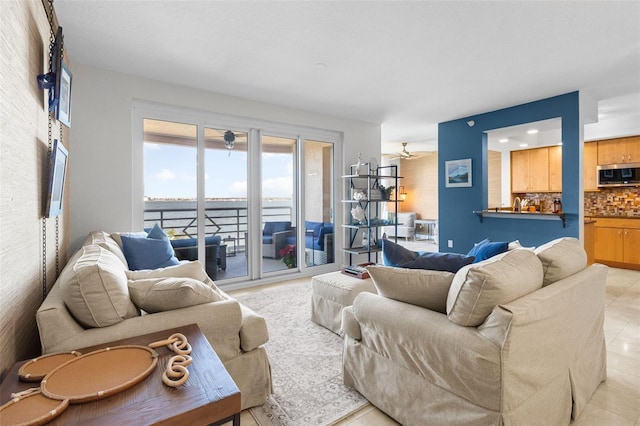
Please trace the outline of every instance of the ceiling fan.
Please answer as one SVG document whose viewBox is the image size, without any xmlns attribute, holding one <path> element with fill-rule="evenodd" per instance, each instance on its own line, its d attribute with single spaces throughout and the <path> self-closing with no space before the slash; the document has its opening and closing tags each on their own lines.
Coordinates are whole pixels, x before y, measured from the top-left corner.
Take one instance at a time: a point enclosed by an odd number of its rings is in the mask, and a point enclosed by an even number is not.
<svg viewBox="0 0 640 426">
<path fill-rule="evenodd" d="M 408 143 L 403 141 L 402 145 L 403 147 L 402 151 L 398 152 L 396 157 L 391 158 L 391 160 L 400 159 L 411 159 L 416 157 L 416 155 L 409 152 L 406 147 Z"/>
</svg>

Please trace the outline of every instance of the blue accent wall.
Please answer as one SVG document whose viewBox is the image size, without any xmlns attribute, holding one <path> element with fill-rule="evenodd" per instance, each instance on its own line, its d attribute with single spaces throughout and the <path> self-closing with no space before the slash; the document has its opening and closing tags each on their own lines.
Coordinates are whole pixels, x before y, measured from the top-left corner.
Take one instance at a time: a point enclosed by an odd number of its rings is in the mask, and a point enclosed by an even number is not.
<svg viewBox="0 0 640 426">
<path fill-rule="evenodd" d="M 486 238 L 496 241 L 512 241 L 518 239 L 525 246 L 537 246 L 561 236 L 580 237 L 579 214 L 580 210 L 579 181 L 583 175 L 579 160 L 581 140 L 579 109 L 579 91 L 447 122 L 439 123 L 438 145 L 439 248 L 441 252 L 452 252 L 465 253 L 471 249 L 474 243 Z M 563 211 L 566 215 L 566 228 L 558 221 L 494 218 L 483 218 L 483 222 L 472 212 L 488 208 L 487 203 L 488 186 L 487 169 L 488 160 L 486 131 L 558 117 L 562 119 L 562 192 Z M 472 187 L 445 188 L 445 161 L 472 159 Z M 447 248 L 447 240 L 454 240 L 454 248 Z M 476 123 L 471 127 L 467 123 L 470 119 Z"/>
</svg>

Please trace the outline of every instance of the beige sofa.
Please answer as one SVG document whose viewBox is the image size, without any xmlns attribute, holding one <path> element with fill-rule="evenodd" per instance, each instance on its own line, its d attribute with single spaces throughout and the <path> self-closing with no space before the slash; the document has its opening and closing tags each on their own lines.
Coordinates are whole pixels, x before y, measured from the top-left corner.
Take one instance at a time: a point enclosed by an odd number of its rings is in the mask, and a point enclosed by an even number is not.
<svg viewBox="0 0 640 426">
<path fill-rule="evenodd" d="M 263 318 L 224 293 L 210 280 L 199 261 L 183 262 L 178 265 L 154 270 L 129 271 L 126 259 L 116 240 L 106 233 L 97 231 L 90 234 L 82 247 L 73 255 L 37 312 L 36 316 L 43 354 L 71 350 L 185 325 L 196 323 L 207 338 L 241 391 L 242 409 L 262 405 L 272 390 L 270 363 L 263 345 L 268 341 L 267 325 Z M 154 313 L 143 313 L 131 300 L 136 300 Z M 172 309 L 162 310 L 168 304 Z"/>
<path fill-rule="evenodd" d="M 579 242 L 572 238 L 563 238 L 544 245 L 533 251 L 520 248 L 462 268 L 455 275 L 447 272 L 402 270 L 398 268 L 374 267 L 369 270 L 379 294 L 363 293 L 357 296 L 352 307 L 344 308 L 342 325 L 345 339 L 343 362 L 344 384 L 355 388 L 373 404 L 404 425 L 566 425 L 578 417 L 600 383 L 606 379 L 606 353 L 603 325 L 607 267 L 597 264 L 586 268 L 586 255 Z"/>
</svg>

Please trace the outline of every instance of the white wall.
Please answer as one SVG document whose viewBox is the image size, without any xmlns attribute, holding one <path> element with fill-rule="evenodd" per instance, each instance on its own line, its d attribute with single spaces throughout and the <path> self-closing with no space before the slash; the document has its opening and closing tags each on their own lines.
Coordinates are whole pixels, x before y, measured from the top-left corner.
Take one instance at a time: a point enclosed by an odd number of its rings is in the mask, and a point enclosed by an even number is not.
<svg viewBox="0 0 640 426">
<path fill-rule="evenodd" d="M 109 231 L 123 231 L 132 230 L 134 221 L 132 217 L 133 194 L 143 192 L 132 189 L 132 170 L 143 164 L 132 164 L 132 100 L 144 100 L 208 111 L 282 123 L 337 131 L 343 133 L 343 163 L 337 165 L 336 191 L 341 198 L 343 181 L 339 178 L 348 165 L 356 161 L 358 152 L 363 152 L 363 158 L 380 157 L 381 135 L 380 124 L 350 120 L 282 107 L 122 74 L 80 64 L 73 65 L 72 121 L 71 137 L 75 140 L 73 154 L 70 158 L 71 177 L 70 188 L 72 208 L 71 223 L 71 237 L 72 249 L 76 249 L 90 231 L 97 229 Z M 343 217 L 343 212 L 337 212 L 337 220 Z M 342 208 L 341 203 L 336 203 L 336 208 Z"/>
</svg>

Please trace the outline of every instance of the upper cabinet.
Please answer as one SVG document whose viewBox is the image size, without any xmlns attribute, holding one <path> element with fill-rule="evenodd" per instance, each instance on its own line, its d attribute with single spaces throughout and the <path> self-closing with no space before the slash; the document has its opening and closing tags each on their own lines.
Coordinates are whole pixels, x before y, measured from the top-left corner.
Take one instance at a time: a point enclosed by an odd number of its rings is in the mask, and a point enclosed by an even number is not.
<svg viewBox="0 0 640 426">
<path fill-rule="evenodd" d="M 584 191 L 591 191 L 598 190 L 597 183 L 597 169 L 596 169 L 598 162 L 598 143 L 596 142 L 584 143 Z"/>
<path fill-rule="evenodd" d="M 562 146 L 553 146 L 548 148 L 549 166 L 549 190 L 553 192 L 562 192 Z"/>
<path fill-rule="evenodd" d="M 601 141 L 597 141 L 597 161 L 599 165 L 610 164 L 633 163 L 640 162 L 640 136 L 636 136 L 632 137 L 620 138 Z"/>
<path fill-rule="evenodd" d="M 511 193 L 537 192 L 562 192 L 562 153 L 561 146 L 553 146 L 540 148 L 516 151 L 511 151 Z"/>
</svg>

